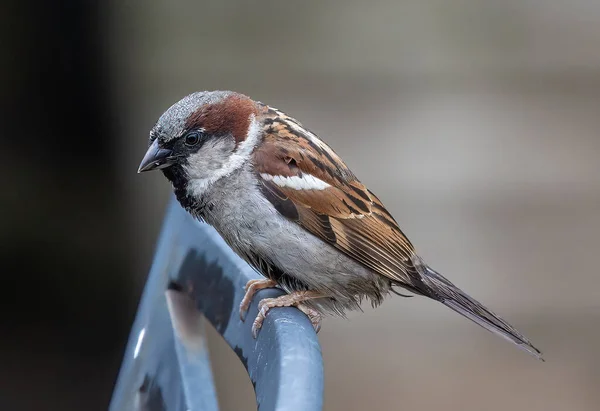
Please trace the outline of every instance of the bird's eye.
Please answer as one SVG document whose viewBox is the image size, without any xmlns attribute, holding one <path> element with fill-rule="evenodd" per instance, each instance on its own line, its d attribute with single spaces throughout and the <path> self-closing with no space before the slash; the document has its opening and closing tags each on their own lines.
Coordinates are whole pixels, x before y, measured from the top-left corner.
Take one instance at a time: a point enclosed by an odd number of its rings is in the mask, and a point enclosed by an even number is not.
<svg viewBox="0 0 600 411">
<path fill-rule="evenodd" d="M 185 145 L 189 146 L 193 146 L 197 145 L 200 141 L 201 137 L 200 133 L 196 131 L 192 131 L 185 136 Z"/>
</svg>

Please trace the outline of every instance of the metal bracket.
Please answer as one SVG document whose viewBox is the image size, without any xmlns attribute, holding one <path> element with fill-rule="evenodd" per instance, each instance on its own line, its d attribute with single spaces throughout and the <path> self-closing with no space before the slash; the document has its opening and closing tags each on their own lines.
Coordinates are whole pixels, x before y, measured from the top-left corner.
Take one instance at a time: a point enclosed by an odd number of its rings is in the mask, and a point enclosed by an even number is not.
<svg viewBox="0 0 600 411">
<path fill-rule="evenodd" d="M 243 288 L 247 281 L 260 276 L 231 250 L 211 227 L 195 220 L 172 199 L 165 220 L 153 263 L 130 336 L 109 411 L 140 410 L 159 411 L 218 410 L 202 318 L 208 319 L 242 361 L 255 388 L 257 407 L 261 410 L 292 410 L 309 411 L 322 409 L 323 389 L 323 367 L 320 346 L 309 319 L 296 308 L 280 308 L 270 311 L 256 340 L 251 335 L 252 319 L 257 315 L 257 305 L 261 298 L 283 295 L 282 290 L 272 289 L 261 290 L 255 297 L 244 322 L 239 319 L 238 308 L 244 293 Z"/>
</svg>

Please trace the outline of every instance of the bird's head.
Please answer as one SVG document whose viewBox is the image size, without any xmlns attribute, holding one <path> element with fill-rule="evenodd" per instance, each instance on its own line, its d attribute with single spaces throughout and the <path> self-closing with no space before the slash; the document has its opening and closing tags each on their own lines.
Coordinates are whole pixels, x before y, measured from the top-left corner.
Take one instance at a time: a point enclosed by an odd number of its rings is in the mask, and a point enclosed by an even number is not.
<svg viewBox="0 0 600 411">
<path fill-rule="evenodd" d="M 161 169 L 167 178 L 172 182 L 176 189 L 184 189 L 190 191 L 205 189 L 215 181 L 242 166 L 247 160 L 260 139 L 260 130 L 257 118 L 260 105 L 244 95 L 228 91 L 205 91 L 191 94 L 171 106 L 159 119 L 150 132 L 149 147 L 139 167 L 138 172 Z"/>
</svg>

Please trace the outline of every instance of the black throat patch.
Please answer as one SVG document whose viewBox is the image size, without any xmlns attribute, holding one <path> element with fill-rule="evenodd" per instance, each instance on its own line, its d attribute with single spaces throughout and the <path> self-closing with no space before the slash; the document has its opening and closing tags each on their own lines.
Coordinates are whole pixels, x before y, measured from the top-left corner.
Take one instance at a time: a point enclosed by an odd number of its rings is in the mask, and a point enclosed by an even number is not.
<svg viewBox="0 0 600 411">
<path fill-rule="evenodd" d="M 177 200 L 184 209 L 196 217 L 202 220 L 204 219 L 204 211 L 206 204 L 203 198 L 195 198 L 189 195 L 187 191 L 187 184 L 188 180 L 181 164 L 176 164 L 172 166 L 164 169 L 162 171 L 166 178 L 172 183 Z"/>
</svg>

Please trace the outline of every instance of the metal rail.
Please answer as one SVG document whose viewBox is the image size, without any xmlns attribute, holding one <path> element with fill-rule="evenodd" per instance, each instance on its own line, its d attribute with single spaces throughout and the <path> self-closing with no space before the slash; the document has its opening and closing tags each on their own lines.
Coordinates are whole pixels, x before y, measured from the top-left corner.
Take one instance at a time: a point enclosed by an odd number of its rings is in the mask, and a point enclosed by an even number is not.
<svg viewBox="0 0 600 411">
<path fill-rule="evenodd" d="M 243 288 L 247 281 L 260 276 L 236 255 L 212 228 L 194 220 L 172 199 L 169 207 L 151 269 L 130 336 L 122 365 L 110 405 L 110 411 L 138 410 L 159 411 L 216 411 L 218 407 L 203 325 L 204 318 L 208 319 L 242 361 L 254 386 L 258 410 L 262 411 L 281 410 L 313 411 L 322 409 L 323 387 L 323 367 L 320 347 L 315 333 L 307 317 L 295 308 L 280 308 L 270 311 L 256 341 L 251 334 L 252 319 L 257 315 L 257 304 L 260 299 L 281 295 L 282 291 L 274 289 L 261 290 L 252 303 L 245 323 L 239 319 L 238 308 L 244 293 Z"/>
</svg>

